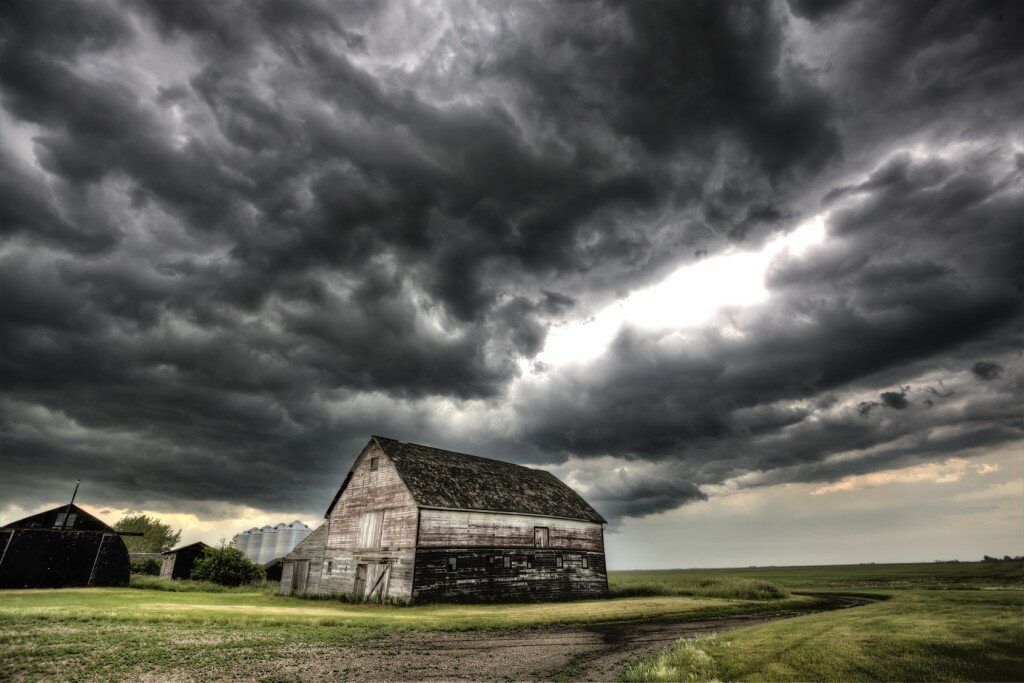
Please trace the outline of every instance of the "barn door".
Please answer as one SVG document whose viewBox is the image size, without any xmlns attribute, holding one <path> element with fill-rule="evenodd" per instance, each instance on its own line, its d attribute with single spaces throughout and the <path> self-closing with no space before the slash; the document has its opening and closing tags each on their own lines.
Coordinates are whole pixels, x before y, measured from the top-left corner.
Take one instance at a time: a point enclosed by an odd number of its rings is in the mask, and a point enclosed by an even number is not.
<svg viewBox="0 0 1024 683">
<path fill-rule="evenodd" d="M 384 562 L 382 563 L 374 563 L 367 565 L 368 569 L 366 579 L 366 585 L 368 586 L 362 599 L 367 601 L 376 600 L 383 603 L 384 597 L 387 593 L 390 574 L 390 563 Z"/>
<path fill-rule="evenodd" d="M 358 600 L 362 600 L 364 596 L 366 588 L 367 570 L 367 564 L 358 564 L 356 568 L 356 572 L 354 592 L 354 597 Z"/>
<path fill-rule="evenodd" d="M 305 592 L 306 588 L 309 570 L 309 564 L 308 560 L 295 561 L 293 566 L 292 583 L 292 589 L 293 593 L 301 593 Z"/>
</svg>

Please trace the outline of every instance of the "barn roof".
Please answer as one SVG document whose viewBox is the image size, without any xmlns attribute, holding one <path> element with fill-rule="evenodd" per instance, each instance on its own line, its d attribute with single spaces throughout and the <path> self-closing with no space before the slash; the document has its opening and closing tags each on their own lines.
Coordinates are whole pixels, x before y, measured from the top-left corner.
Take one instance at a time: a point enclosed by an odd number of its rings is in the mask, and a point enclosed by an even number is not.
<svg viewBox="0 0 1024 683">
<path fill-rule="evenodd" d="M 54 508 L 26 517 L 7 524 L 0 528 L 11 529 L 53 529 L 61 514 L 68 513 L 75 515 L 73 523 L 66 527 L 59 527 L 63 531 L 90 531 L 110 533 L 115 533 L 114 529 L 99 519 L 75 504 L 64 504 Z"/>
<path fill-rule="evenodd" d="M 197 547 L 200 549 L 204 549 L 209 546 L 202 541 L 198 541 L 190 544 L 180 546 L 163 552 L 162 554 L 167 555 L 176 553 L 190 548 Z"/>
<path fill-rule="evenodd" d="M 419 506 L 425 507 L 505 512 L 584 520 L 605 523 L 605 519 L 576 492 L 556 477 L 548 472 L 502 461 L 405 442 L 373 435 L 373 439 L 393 463 Z"/>
</svg>

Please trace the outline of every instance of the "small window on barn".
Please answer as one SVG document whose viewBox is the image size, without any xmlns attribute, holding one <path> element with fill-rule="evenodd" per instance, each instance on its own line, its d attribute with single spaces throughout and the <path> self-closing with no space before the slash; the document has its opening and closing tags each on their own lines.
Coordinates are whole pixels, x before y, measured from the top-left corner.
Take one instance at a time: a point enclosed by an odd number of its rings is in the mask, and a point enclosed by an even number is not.
<svg viewBox="0 0 1024 683">
<path fill-rule="evenodd" d="M 370 463 L 369 467 L 372 472 L 378 470 L 379 464 L 379 457 L 373 457 L 370 459 Z"/>
<path fill-rule="evenodd" d="M 535 567 L 535 556 L 533 555 L 527 555 L 527 563 L 526 565 L 528 569 L 531 569 Z"/>
<path fill-rule="evenodd" d="M 510 556 L 505 556 L 503 559 L 503 564 L 505 568 L 511 568 L 512 564 L 512 560 Z"/>
<path fill-rule="evenodd" d="M 558 568 L 562 568 L 563 566 L 563 559 L 561 555 L 557 556 L 556 557 L 556 567 Z"/>
<path fill-rule="evenodd" d="M 450 557 L 447 561 L 447 571 L 456 571 L 458 567 L 458 558 L 454 557 Z"/>
<path fill-rule="evenodd" d="M 68 527 L 74 527 L 76 521 L 77 515 L 76 513 L 72 513 L 68 515 L 65 526 Z"/>
<path fill-rule="evenodd" d="M 585 569 L 589 568 L 588 562 L 588 558 L 587 556 L 583 556 L 582 558 L 582 562 L 581 566 Z"/>
<path fill-rule="evenodd" d="M 549 529 L 546 527 L 535 527 L 535 547 L 540 548 L 544 548 L 548 547 L 549 541 Z"/>
<path fill-rule="evenodd" d="M 333 566 L 333 562 L 332 561 L 328 561 L 327 563 L 326 572 L 328 574 L 332 573 Z"/>
<path fill-rule="evenodd" d="M 66 521 L 67 513 L 58 513 L 58 514 L 54 523 L 53 527 L 63 527 Z"/>
</svg>

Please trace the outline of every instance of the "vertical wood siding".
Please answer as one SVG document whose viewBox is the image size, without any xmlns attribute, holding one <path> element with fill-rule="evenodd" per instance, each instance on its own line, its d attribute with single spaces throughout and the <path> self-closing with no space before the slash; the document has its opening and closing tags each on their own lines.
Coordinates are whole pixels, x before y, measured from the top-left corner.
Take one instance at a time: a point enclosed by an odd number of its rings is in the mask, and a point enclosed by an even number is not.
<svg viewBox="0 0 1024 683">
<path fill-rule="evenodd" d="M 308 575 L 305 592 L 314 594 L 319 592 L 320 577 L 324 558 L 324 545 L 327 535 L 327 524 L 325 523 L 316 529 L 293 549 L 284 559 L 282 565 L 282 573 L 279 591 L 283 594 L 287 595 L 292 593 L 292 586 L 295 569 L 302 562 L 301 566 L 308 569 Z"/>
<path fill-rule="evenodd" d="M 375 444 L 371 444 L 360 455 L 353 466 L 352 476 L 330 514 L 321 572 L 316 591 L 322 593 L 353 594 L 357 568 L 361 564 L 367 565 L 367 591 L 376 585 L 372 598 L 407 599 L 411 598 L 418 510 L 415 502 L 390 460 Z M 371 458 L 377 458 L 377 470 L 370 469 Z"/>
</svg>

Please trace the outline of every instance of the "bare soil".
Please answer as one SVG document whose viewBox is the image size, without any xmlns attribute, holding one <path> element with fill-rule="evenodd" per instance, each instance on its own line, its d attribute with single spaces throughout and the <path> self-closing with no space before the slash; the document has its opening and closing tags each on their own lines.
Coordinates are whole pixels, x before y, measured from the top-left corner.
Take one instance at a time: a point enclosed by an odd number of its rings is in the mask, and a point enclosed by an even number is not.
<svg viewBox="0 0 1024 683">
<path fill-rule="evenodd" d="M 735 618 L 670 624 L 635 623 L 578 628 L 555 628 L 461 632 L 415 632 L 372 641 L 360 647 L 343 646 L 320 649 L 313 657 L 296 660 L 278 660 L 272 663 L 273 670 L 264 672 L 273 679 L 300 680 L 348 679 L 362 681 L 470 681 L 547 680 L 556 679 L 605 681 L 614 680 L 631 660 L 669 647 L 678 639 L 770 621 L 764 618 L 746 619 Z"/>
<path fill-rule="evenodd" d="M 275 680 L 440 681 L 506 681 L 539 680 L 614 681 L 631 661 L 669 648 L 675 641 L 764 623 L 793 616 L 787 614 L 774 616 L 744 616 L 666 623 L 633 622 L 573 628 L 549 628 L 458 632 L 413 632 L 386 637 L 357 646 L 343 646 L 318 649 L 315 656 L 275 661 L 263 675 Z M 868 599 L 851 599 L 840 607 L 851 607 L 873 601 Z"/>
</svg>

